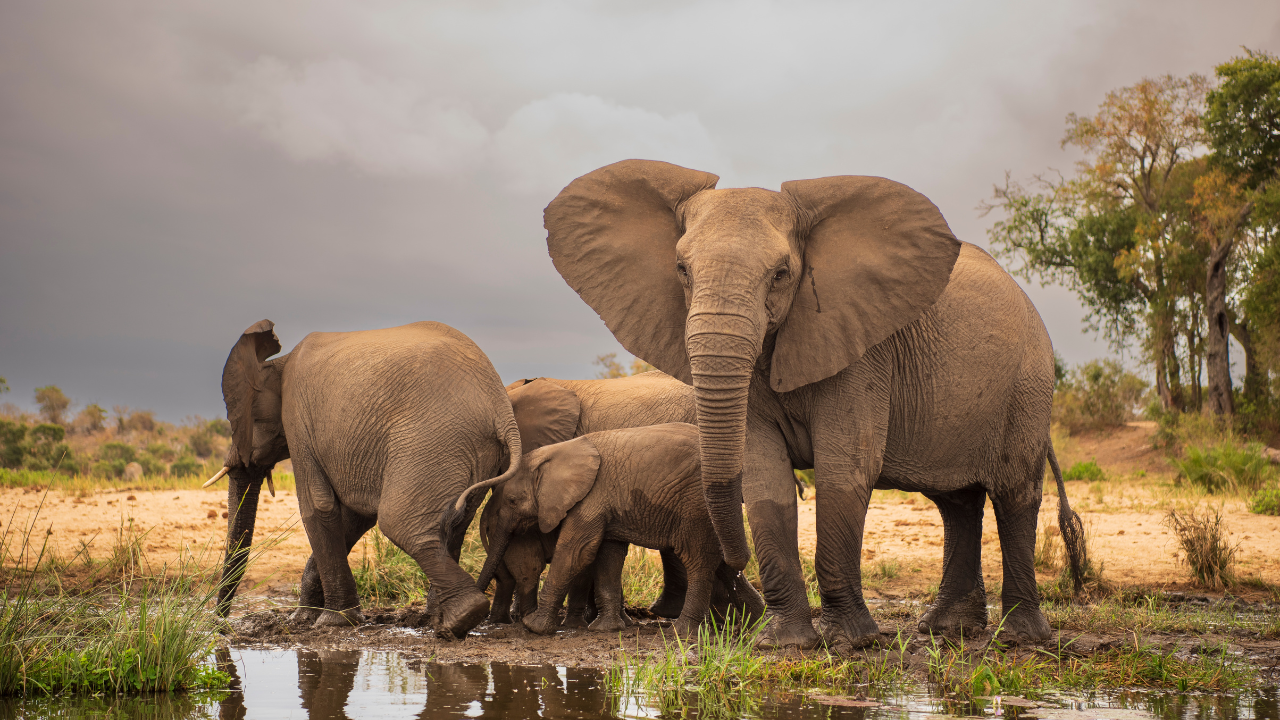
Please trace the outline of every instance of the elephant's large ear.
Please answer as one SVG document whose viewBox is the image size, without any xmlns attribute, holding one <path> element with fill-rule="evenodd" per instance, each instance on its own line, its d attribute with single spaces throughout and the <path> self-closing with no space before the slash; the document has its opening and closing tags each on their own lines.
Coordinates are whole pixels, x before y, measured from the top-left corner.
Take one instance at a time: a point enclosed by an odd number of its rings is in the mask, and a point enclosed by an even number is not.
<svg viewBox="0 0 1280 720">
<path fill-rule="evenodd" d="M 783 183 L 781 191 L 794 199 L 809 227 L 804 240 L 804 273 L 789 314 L 779 330 L 772 361 L 770 385 L 776 391 L 785 392 L 830 377 L 860 359 L 866 350 L 918 319 L 936 301 L 946 287 L 961 247 L 937 207 L 921 194 L 904 185 L 883 178 L 862 176 L 842 176 Z"/>
<path fill-rule="evenodd" d="M 228 466 L 247 465 L 251 462 L 253 454 L 254 403 L 264 384 L 263 361 L 281 350 L 281 346 L 275 334 L 273 321 L 263 319 L 245 330 L 227 358 L 222 379 L 222 390 L 227 411 L 227 416 L 232 429 L 232 442 L 226 462 Z"/>
<path fill-rule="evenodd" d="M 576 439 L 543 448 L 539 464 L 536 495 L 538 510 L 539 530 L 544 533 L 549 533 L 557 527 L 570 509 L 583 499 L 594 484 L 600 464 L 600 457 L 596 446 L 584 436 Z"/>
<path fill-rule="evenodd" d="M 530 452 L 540 447 L 569 440 L 575 437 L 582 405 L 574 392 L 545 379 L 536 379 L 516 388 L 507 390 L 521 437 L 522 452 Z"/>
<path fill-rule="evenodd" d="M 567 283 L 598 313 L 623 348 L 687 384 L 691 379 L 685 345 L 686 308 L 683 289 L 676 272 L 675 246 L 683 232 L 677 215 L 678 206 L 700 191 L 715 187 L 718 176 L 656 161 L 626 160 L 601 168 L 572 181 L 547 207 L 544 216 L 549 251 L 555 266 Z"/>
</svg>

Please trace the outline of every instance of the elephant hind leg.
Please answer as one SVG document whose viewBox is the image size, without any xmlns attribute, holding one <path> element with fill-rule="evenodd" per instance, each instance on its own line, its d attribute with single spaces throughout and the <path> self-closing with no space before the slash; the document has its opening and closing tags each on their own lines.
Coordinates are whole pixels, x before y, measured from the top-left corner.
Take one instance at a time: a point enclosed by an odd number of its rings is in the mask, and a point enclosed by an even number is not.
<svg viewBox="0 0 1280 720">
<path fill-rule="evenodd" d="M 475 580 L 460 568 L 449 548 L 441 538 L 442 511 L 430 512 L 421 509 L 405 510 L 384 505 L 380 510 L 382 531 L 395 545 L 412 557 L 431 582 L 431 592 L 441 615 L 436 631 L 443 635 L 462 638 L 486 617 L 490 609 L 489 598 L 476 588 Z"/>
<path fill-rule="evenodd" d="M 983 630 L 987 625 L 986 595 L 981 566 L 981 539 L 986 493 L 980 486 L 941 494 L 926 494 L 936 504 L 942 517 L 944 533 L 943 577 L 936 600 L 921 618 L 918 628 L 920 632 L 949 633 L 969 633 Z"/>
<path fill-rule="evenodd" d="M 606 541 L 601 544 L 592 567 L 587 570 L 594 577 L 594 594 L 597 612 L 595 619 L 590 624 L 590 629 L 596 631 L 617 632 L 635 624 L 624 610 L 621 578 L 629 546 L 626 542 Z"/>
<path fill-rule="evenodd" d="M 1001 548 L 1003 569 L 1001 635 L 1032 642 L 1041 642 L 1051 637 L 1052 631 L 1040 607 L 1040 597 L 1035 575 L 1034 554 L 1041 495 L 1038 491 L 1029 495 L 1007 497 L 996 496 L 992 498 L 996 516 Z M 1040 485 L 1041 480 L 1038 476 L 1035 484 Z"/>
<path fill-rule="evenodd" d="M 667 549 L 660 552 L 663 568 L 663 588 L 660 595 L 649 608 L 652 614 L 659 617 L 670 618 L 678 617 L 683 605 L 685 590 L 687 583 L 686 571 L 676 555 Z"/>
</svg>

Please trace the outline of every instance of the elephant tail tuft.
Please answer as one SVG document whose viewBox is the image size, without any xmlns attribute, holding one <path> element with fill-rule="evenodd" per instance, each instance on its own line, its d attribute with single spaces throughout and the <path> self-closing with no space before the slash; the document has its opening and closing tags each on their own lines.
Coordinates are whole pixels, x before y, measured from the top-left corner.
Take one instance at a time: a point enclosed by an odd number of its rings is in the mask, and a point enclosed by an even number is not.
<svg viewBox="0 0 1280 720">
<path fill-rule="evenodd" d="M 1064 479 L 1051 442 L 1049 443 L 1048 460 L 1057 484 L 1059 504 L 1058 524 L 1063 539 L 1074 589 L 1076 593 L 1082 592 L 1084 588 L 1086 571 L 1089 565 L 1083 522 L 1078 514 L 1070 508 L 1065 488 Z"/>
</svg>

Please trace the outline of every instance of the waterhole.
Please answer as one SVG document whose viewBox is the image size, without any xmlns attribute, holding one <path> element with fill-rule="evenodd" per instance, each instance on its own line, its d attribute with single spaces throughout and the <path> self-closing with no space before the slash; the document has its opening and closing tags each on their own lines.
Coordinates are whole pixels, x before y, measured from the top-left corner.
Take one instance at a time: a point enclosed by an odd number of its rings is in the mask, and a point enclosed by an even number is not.
<svg viewBox="0 0 1280 720">
<path fill-rule="evenodd" d="M 922 692 L 869 692 L 858 698 L 811 693 L 784 693 L 755 698 L 748 709 L 713 707 L 689 697 L 678 703 L 628 692 L 597 669 L 523 665 L 438 663 L 392 652 L 300 649 L 278 650 L 221 650 L 221 665 L 233 675 L 232 691 L 173 696 L 0 699 L 0 718 L 105 718 L 161 720 L 212 718 L 232 720 L 327 719 L 560 718 L 761 718 L 784 720 L 847 718 L 859 720 L 929 720 L 946 717 L 980 717 L 1012 720 L 1278 720 L 1276 690 L 1238 695 L 1166 694 L 1128 691 L 1041 698 L 1038 703 L 1022 703 L 1017 697 L 958 705 Z"/>
</svg>

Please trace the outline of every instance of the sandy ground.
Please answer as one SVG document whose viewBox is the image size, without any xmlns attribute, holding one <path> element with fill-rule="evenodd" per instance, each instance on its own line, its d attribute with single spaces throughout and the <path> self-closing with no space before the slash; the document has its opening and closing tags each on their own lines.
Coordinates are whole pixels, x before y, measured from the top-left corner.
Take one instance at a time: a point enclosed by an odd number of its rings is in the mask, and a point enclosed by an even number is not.
<svg viewBox="0 0 1280 720">
<path fill-rule="evenodd" d="M 1058 447 L 1064 469 L 1077 460 L 1096 459 L 1112 479 L 1101 483 L 1068 483 L 1072 506 L 1085 518 L 1094 558 L 1102 561 L 1106 578 L 1121 585 L 1173 588 L 1186 587 L 1187 570 L 1179 561 L 1176 539 L 1162 522 L 1169 506 L 1221 507 L 1238 552 L 1239 574 L 1280 584 L 1280 518 L 1249 514 L 1242 501 L 1200 497 L 1170 485 L 1174 473 L 1160 453 L 1150 448 L 1151 423 L 1138 423 L 1100 435 L 1071 438 Z M 65 558 L 80 550 L 83 542 L 95 558 L 109 554 L 121 529 L 131 526 L 142 533 L 148 561 L 154 564 L 174 560 L 183 552 L 203 553 L 210 561 L 219 561 L 226 535 L 226 485 L 209 489 L 154 492 L 102 490 L 89 497 L 15 489 L 0 489 L 0 518 L 5 535 L 26 527 L 38 505 L 44 501 L 35 524 L 49 539 L 50 547 Z M 932 503 L 919 495 L 876 491 L 869 512 L 864 550 L 869 598 L 895 598 L 923 593 L 941 577 L 942 530 L 940 518 Z M 249 582 L 260 583 L 256 592 L 283 596 L 293 591 L 310 549 L 298 518 L 296 496 L 282 490 L 274 500 L 264 494 L 259 510 L 255 543 L 271 537 L 279 540 L 250 571 Z M 1001 576 L 1000 553 L 993 512 L 988 504 L 983 539 L 983 564 L 989 590 L 997 586 Z M 798 506 L 801 552 L 812 556 L 816 542 L 814 522 L 815 503 L 812 495 Z M 1057 495 L 1045 495 L 1040 526 L 1056 524 Z M 357 557 L 364 547 L 358 544 L 353 553 Z"/>
</svg>

